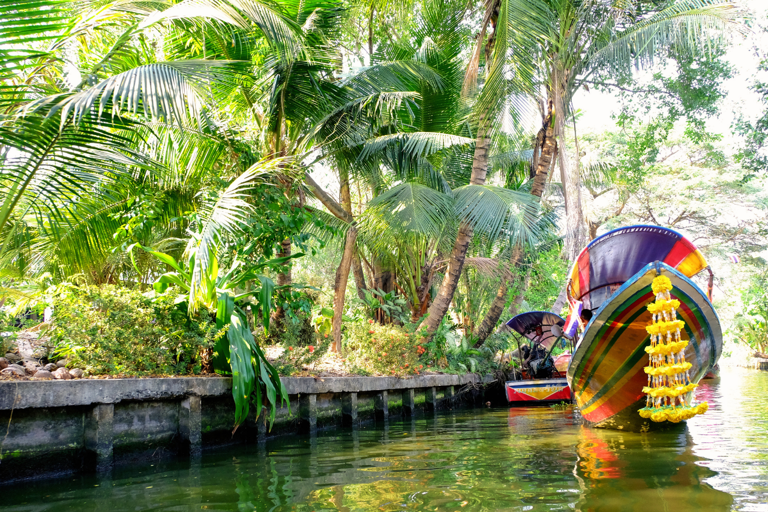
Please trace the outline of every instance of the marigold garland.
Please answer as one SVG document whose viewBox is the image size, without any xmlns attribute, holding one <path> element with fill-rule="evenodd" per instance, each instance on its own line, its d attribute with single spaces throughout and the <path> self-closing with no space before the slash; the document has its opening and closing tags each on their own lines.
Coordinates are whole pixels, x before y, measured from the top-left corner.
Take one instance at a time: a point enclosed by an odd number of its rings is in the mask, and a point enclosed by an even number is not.
<svg viewBox="0 0 768 512">
<path fill-rule="evenodd" d="M 657 276 L 652 282 L 652 288 L 657 300 L 647 306 L 653 317 L 653 323 L 646 328 L 651 340 L 651 345 L 644 350 L 649 354 L 650 364 L 644 370 L 648 375 L 648 386 L 643 388 L 643 393 L 647 394 L 646 407 L 639 410 L 640 416 L 655 422 L 669 421 L 674 423 L 691 418 L 697 414 L 703 414 L 708 408 L 708 403 L 704 402 L 694 406 L 689 403 L 688 394 L 698 386 L 691 382 L 689 372 L 692 365 L 685 361 L 684 351 L 688 344 L 688 340 L 682 340 L 680 332 L 684 327 L 684 321 L 676 319 L 676 311 L 680 305 L 679 300 L 672 299 L 669 292 L 672 288 L 671 280 L 664 276 Z"/>
</svg>

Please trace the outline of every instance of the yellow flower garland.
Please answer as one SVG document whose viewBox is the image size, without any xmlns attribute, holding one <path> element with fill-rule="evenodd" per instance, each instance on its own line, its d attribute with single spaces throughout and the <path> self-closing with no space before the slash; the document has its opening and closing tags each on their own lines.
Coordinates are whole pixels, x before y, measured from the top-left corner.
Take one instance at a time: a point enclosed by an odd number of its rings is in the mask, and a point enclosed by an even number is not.
<svg viewBox="0 0 768 512">
<path fill-rule="evenodd" d="M 680 306 L 680 301 L 671 298 L 669 291 L 673 289 L 671 282 L 666 276 L 657 276 L 652 282 L 652 288 L 657 300 L 647 306 L 653 317 L 653 323 L 645 328 L 650 335 L 651 345 L 644 350 L 649 354 L 650 365 L 643 369 L 648 375 L 648 386 L 643 388 L 643 393 L 647 394 L 646 407 L 639 410 L 640 416 L 655 422 L 669 421 L 674 423 L 689 419 L 697 414 L 703 414 L 708 408 L 708 404 L 704 402 L 695 406 L 691 405 L 689 395 L 698 385 L 691 382 L 689 374 L 691 363 L 685 361 L 684 351 L 688 344 L 688 340 L 682 340 L 680 332 L 685 326 L 684 321 L 676 319 L 676 311 Z"/>
</svg>

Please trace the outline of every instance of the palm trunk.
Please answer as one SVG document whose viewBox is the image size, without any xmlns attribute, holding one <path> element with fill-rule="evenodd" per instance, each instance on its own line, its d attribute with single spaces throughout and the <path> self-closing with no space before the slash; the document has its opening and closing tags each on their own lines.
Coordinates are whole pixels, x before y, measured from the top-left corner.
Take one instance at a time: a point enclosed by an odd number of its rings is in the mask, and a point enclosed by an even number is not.
<svg viewBox="0 0 768 512">
<path fill-rule="evenodd" d="M 446 273 L 437 295 L 429 308 L 427 318 L 421 323 L 419 330 L 425 327 L 429 338 L 437 329 L 448 310 L 456 290 L 466 257 L 467 250 L 472 239 L 473 231 L 472 226 L 462 222 L 449 259 Z M 475 185 L 484 185 L 486 180 L 490 140 L 487 136 L 485 124 L 483 115 L 478 131 L 471 175 L 470 184 Z"/>
</svg>

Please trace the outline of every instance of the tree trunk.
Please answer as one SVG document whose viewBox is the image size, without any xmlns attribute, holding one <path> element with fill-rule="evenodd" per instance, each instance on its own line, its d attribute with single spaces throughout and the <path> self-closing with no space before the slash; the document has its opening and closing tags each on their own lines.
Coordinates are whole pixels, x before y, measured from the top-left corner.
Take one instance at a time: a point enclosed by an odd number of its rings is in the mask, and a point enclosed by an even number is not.
<svg viewBox="0 0 768 512">
<path fill-rule="evenodd" d="M 553 117 L 553 104 L 550 100 L 549 105 L 549 111 L 544 121 L 543 132 L 543 137 L 540 137 L 541 141 L 539 147 L 534 148 L 534 153 L 538 155 L 531 190 L 531 195 L 541 198 L 546 185 L 549 172 L 554 157 L 557 151 L 558 144 L 555 138 L 555 129 Z"/>
<path fill-rule="evenodd" d="M 345 301 L 345 294 L 350 271 L 356 250 L 355 244 L 357 236 L 357 228 L 353 225 L 348 229 L 345 241 L 345 245 L 341 260 L 335 276 L 334 293 L 334 314 L 332 324 L 335 351 L 341 353 L 341 329 L 342 319 Z M 340 181 L 340 193 L 341 207 L 350 219 L 352 217 L 351 196 L 349 182 L 349 173 L 342 168 L 339 173 Z"/>
<path fill-rule="evenodd" d="M 282 266 L 283 271 L 277 275 L 277 286 L 287 286 L 292 284 L 291 262 L 289 261 Z M 286 313 L 282 306 L 282 300 L 276 308 L 272 318 L 276 325 L 277 330 L 283 327 Z M 277 254 L 277 258 L 287 257 L 291 256 L 292 248 L 290 239 L 287 238 L 281 242 L 280 249 Z"/>
<path fill-rule="evenodd" d="M 361 300 L 365 300 L 365 295 L 364 291 L 368 288 L 367 287 L 359 253 L 356 246 L 353 256 L 352 267 L 357 293 L 358 296 Z"/>
<path fill-rule="evenodd" d="M 493 331 L 502 313 L 507 300 L 509 285 L 514 284 L 515 274 L 513 273 L 517 268 L 522 260 L 523 250 L 520 246 L 515 246 L 512 250 L 510 260 L 509 275 L 506 273 L 502 276 L 500 285 L 496 295 L 489 309 L 480 325 L 475 333 L 476 340 L 475 347 L 481 346 L 487 338 Z"/>
<path fill-rule="evenodd" d="M 428 317 L 420 324 L 419 329 L 426 328 L 427 336 L 431 337 L 437 329 L 448 310 L 456 290 L 466 257 L 467 250 L 472 239 L 473 230 L 471 225 L 462 222 L 449 259 L 446 273 L 437 295 L 428 310 Z M 481 118 L 474 155 L 470 184 L 475 185 L 484 185 L 486 180 L 490 140 L 487 136 L 484 118 Z"/>
<path fill-rule="evenodd" d="M 332 330 L 334 342 L 333 350 L 338 353 L 341 353 L 341 331 L 343 314 L 345 302 L 345 293 L 355 249 L 355 245 L 357 234 L 357 230 L 353 227 L 347 231 L 344 250 L 340 264 L 336 272 L 334 287 L 334 313 L 332 323 Z"/>
<path fill-rule="evenodd" d="M 581 182 L 579 174 L 578 165 L 576 169 L 570 169 L 565 140 L 565 100 L 563 91 L 565 79 L 559 75 L 566 73 L 561 71 L 556 73 L 553 81 L 555 117 L 555 135 L 558 140 L 558 157 L 561 173 L 562 185 L 565 191 L 566 223 L 565 251 L 569 261 L 574 261 L 585 244 L 585 231 L 581 192 Z"/>
</svg>

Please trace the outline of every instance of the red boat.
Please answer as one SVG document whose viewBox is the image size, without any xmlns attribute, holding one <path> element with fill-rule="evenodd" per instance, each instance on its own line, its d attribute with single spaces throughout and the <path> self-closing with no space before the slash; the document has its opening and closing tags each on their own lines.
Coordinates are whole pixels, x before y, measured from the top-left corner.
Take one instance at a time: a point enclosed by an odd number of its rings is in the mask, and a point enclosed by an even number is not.
<svg viewBox="0 0 768 512">
<path fill-rule="evenodd" d="M 556 359 L 552 359 L 552 351 L 563 338 L 564 319 L 550 312 L 533 311 L 521 314 L 511 319 L 507 324 L 512 330 L 517 344 L 517 354 L 511 362 L 519 365 L 515 380 L 506 381 L 505 388 L 509 404 L 527 405 L 556 402 L 570 401 L 572 397 L 565 374 L 560 368 L 566 368 L 570 359 L 570 354 L 563 354 Z"/>
</svg>

